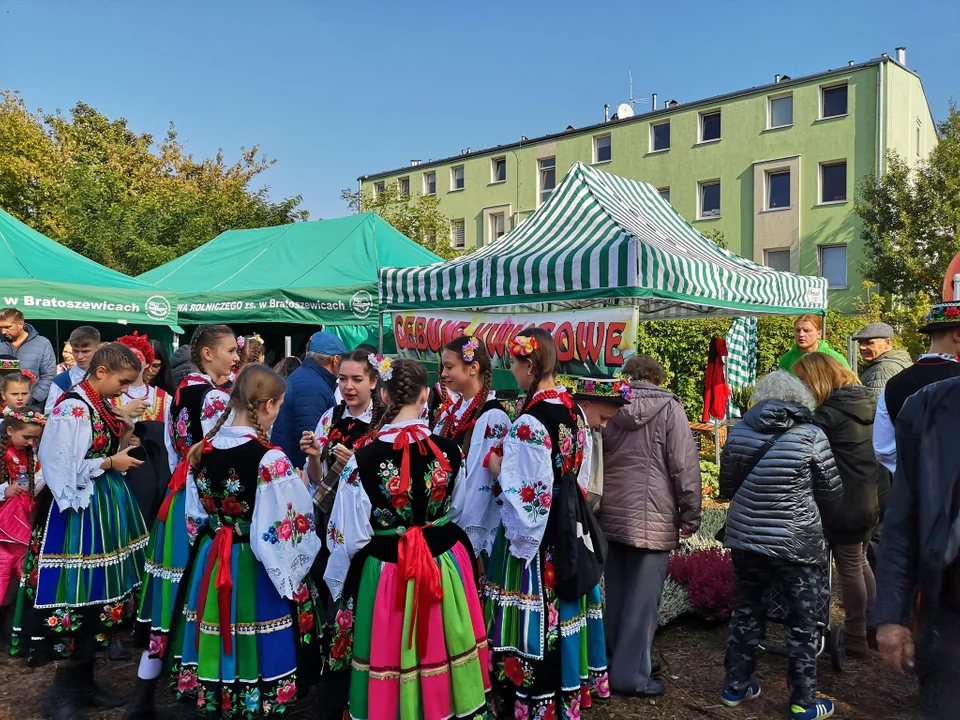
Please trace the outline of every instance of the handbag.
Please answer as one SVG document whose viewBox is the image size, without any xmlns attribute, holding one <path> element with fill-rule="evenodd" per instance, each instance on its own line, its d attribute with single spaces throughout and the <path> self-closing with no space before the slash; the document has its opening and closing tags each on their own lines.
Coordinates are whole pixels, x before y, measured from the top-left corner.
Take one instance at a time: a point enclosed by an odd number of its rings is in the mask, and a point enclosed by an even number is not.
<svg viewBox="0 0 960 720">
<path fill-rule="evenodd" d="M 599 583 L 608 550 L 607 540 L 589 506 L 585 494 L 578 485 L 576 473 L 570 472 L 562 476 L 556 501 L 550 512 L 550 520 L 555 541 L 553 558 L 556 577 L 556 593 L 562 600 L 578 600 Z"/>
</svg>

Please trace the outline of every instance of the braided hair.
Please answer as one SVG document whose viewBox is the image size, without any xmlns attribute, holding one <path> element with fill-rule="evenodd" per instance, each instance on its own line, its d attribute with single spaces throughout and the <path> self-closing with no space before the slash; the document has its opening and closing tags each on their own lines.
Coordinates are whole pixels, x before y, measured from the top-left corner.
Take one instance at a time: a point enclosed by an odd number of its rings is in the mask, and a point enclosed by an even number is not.
<svg viewBox="0 0 960 720">
<path fill-rule="evenodd" d="M 18 418 L 12 415 L 6 415 L 3 424 L 4 431 L 0 435 L 0 483 L 12 483 L 17 479 L 10 477 L 7 469 L 6 454 L 10 445 L 10 433 L 24 430 L 31 424 L 42 425 L 43 417 L 39 416 L 40 422 L 30 422 Z M 33 447 L 28 445 L 25 449 L 27 458 L 28 492 L 33 497 L 35 490 L 35 481 L 36 463 Z"/>
<path fill-rule="evenodd" d="M 382 383 L 390 402 L 377 427 L 379 428 L 394 421 L 404 406 L 414 404 L 419 398 L 422 391 L 429 386 L 429 379 L 426 371 L 420 363 L 412 359 L 401 358 L 393 361 L 391 365 L 392 376 Z"/>
<path fill-rule="evenodd" d="M 530 385 L 526 393 L 523 403 L 524 408 L 528 407 L 538 390 L 541 382 L 545 379 L 555 377 L 557 373 L 557 350 L 555 342 L 551 334 L 547 331 L 540 328 L 529 328 L 518 333 L 518 337 L 530 337 L 536 340 L 539 347 L 526 356 L 519 356 L 530 362 L 532 375 Z"/>
<path fill-rule="evenodd" d="M 361 365 L 374 384 L 371 392 L 372 414 L 370 428 L 378 427 L 386 409 L 380 393 L 381 386 L 379 372 L 379 368 L 371 362 L 370 358 L 373 354 L 361 346 L 341 357 L 341 373 L 344 362 L 355 362 Z M 336 426 L 342 419 L 346 410 L 346 401 L 338 404 L 334 409 L 331 420 L 331 427 Z M 320 458 L 321 462 L 327 461 L 331 448 L 331 443 L 326 443 L 321 452 Z"/>
<path fill-rule="evenodd" d="M 248 413 L 250 422 L 256 433 L 259 440 L 264 444 L 269 444 L 269 439 L 265 430 L 260 424 L 258 417 L 258 409 L 263 402 L 280 399 L 285 394 L 286 382 L 280 375 L 267 366 L 259 364 L 250 364 L 242 369 L 232 389 L 227 409 L 223 412 L 215 425 L 204 437 L 205 442 L 211 441 L 225 424 L 231 414 L 230 410 Z M 188 460 L 191 466 L 197 467 L 200 461 L 204 443 L 198 443 L 189 449 Z"/>
<path fill-rule="evenodd" d="M 265 350 L 263 342 L 258 335 L 243 336 L 242 348 L 238 352 L 239 357 L 238 370 L 251 363 L 262 363 L 264 359 Z"/>
<path fill-rule="evenodd" d="M 482 400 L 470 418 L 463 418 L 463 422 L 468 423 L 479 417 L 482 413 L 484 406 L 492 388 L 492 361 L 484 343 L 473 336 L 462 335 L 454 339 L 445 346 L 444 350 L 457 353 L 461 361 L 466 365 L 477 364 L 481 375 L 481 384 L 480 396 Z M 464 348 L 469 343 L 476 346 L 467 351 L 472 351 L 472 358 L 469 362 L 464 356 Z"/>
<path fill-rule="evenodd" d="M 204 361 L 202 355 L 203 348 L 214 348 L 221 338 L 228 336 L 233 336 L 233 332 L 227 325 L 201 325 L 197 329 L 192 337 L 190 344 L 190 354 L 191 362 L 197 367 L 199 371 L 204 372 Z"/>
</svg>

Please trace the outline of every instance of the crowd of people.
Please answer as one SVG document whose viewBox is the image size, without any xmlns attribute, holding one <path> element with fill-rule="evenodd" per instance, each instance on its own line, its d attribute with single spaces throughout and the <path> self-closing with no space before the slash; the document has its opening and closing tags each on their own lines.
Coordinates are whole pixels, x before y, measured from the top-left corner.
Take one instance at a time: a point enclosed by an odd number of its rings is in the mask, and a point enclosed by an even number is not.
<svg viewBox="0 0 960 720">
<path fill-rule="evenodd" d="M 663 387 L 668 377 L 654 357 L 630 357 L 618 378 L 558 376 L 558 348 L 546 330 L 526 329 L 509 342 L 510 369 L 523 397 L 493 391 L 492 360 L 484 344 L 470 335 L 455 338 L 442 350 L 437 384 L 416 360 L 381 358 L 369 345 L 350 350 L 331 332 L 311 335 L 303 360 L 288 357 L 270 369 L 260 336 L 236 336 L 226 325 L 204 325 L 170 357 L 162 344 L 136 333 L 105 343 L 95 327 L 72 331 L 58 368 L 52 348 L 14 309 L 0 310 L 3 424 L 0 430 L 0 613 L 11 628 L 10 651 L 31 665 L 58 662 L 43 708 L 50 718 L 83 718 L 89 709 L 126 706 L 126 718 L 153 718 L 162 676 L 170 677 L 186 717 L 256 717 L 285 710 L 317 685 L 317 714 L 329 718 L 573 718 L 612 694 L 648 698 L 665 692 L 651 651 L 670 553 L 699 530 L 702 506 L 699 450 L 678 397 Z M 827 563 L 836 562 L 848 653 L 865 656 L 875 649 L 896 666 L 918 667 L 923 706 L 929 717 L 947 718 L 956 704 L 960 633 L 960 492 L 949 431 L 960 374 L 960 303 L 933 307 L 927 327 L 932 349 L 914 364 L 893 346 L 893 328 L 874 322 L 856 335 L 864 368 L 860 377 L 823 339 L 819 316 L 803 316 L 795 322 L 795 344 L 753 390 L 750 410 L 731 430 L 722 454 L 719 489 L 731 501 L 722 538 L 732 557 L 738 587 L 730 621 L 722 702 L 733 707 L 760 695 L 755 669 L 773 589 L 785 605 L 791 718 L 829 718 L 834 704 L 816 693 L 816 663 Z M 94 660 L 100 647 L 120 655 L 129 636 L 141 652 L 133 698 L 114 697 L 95 682 Z"/>
</svg>

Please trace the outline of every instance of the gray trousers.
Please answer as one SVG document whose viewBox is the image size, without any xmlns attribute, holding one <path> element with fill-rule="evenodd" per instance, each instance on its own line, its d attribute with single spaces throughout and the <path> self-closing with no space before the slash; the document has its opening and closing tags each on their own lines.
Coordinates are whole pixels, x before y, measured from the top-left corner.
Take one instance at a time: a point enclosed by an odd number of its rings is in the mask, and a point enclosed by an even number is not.
<svg viewBox="0 0 960 720">
<path fill-rule="evenodd" d="M 606 601 L 605 630 L 607 644 L 610 687 L 615 691 L 626 693 L 641 691 L 649 682 L 651 671 L 650 650 L 657 624 L 659 602 L 667 571 L 669 552 L 642 549 L 610 541 L 608 557 L 604 569 Z"/>
</svg>

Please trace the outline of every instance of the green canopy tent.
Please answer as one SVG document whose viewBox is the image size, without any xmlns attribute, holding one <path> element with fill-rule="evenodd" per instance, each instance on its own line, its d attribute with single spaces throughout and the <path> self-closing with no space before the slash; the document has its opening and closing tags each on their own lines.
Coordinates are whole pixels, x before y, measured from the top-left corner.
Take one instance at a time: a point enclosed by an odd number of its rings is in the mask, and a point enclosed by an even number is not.
<svg viewBox="0 0 960 720">
<path fill-rule="evenodd" d="M 396 230 L 375 213 L 364 213 L 344 218 L 291 224 L 266 228 L 227 231 L 187 254 L 139 276 L 139 280 L 178 291 L 180 317 L 183 324 L 227 323 L 239 330 L 248 325 L 262 332 L 266 324 L 284 323 L 335 326 L 350 347 L 379 333 L 378 275 L 381 268 L 415 266 L 438 261 L 438 257 Z"/>
<path fill-rule="evenodd" d="M 701 235 L 651 185 L 603 172 L 576 162 L 540 209 L 496 242 L 455 260 L 420 268 L 387 268 L 381 272 L 381 295 L 385 311 L 446 308 L 531 310 L 576 309 L 599 306 L 638 305 L 643 320 L 770 314 L 826 313 L 827 279 L 775 271 L 727 251 Z"/>
<path fill-rule="evenodd" d="M 105 340 L 136 329 L 146 330 L 155 336 L 169 339 L 173 334 L 166 328 L 179 332 L 176 293 L 166 289 L 161 289 L 103 266 L 63 246 L 33 229 L 4 211 L 0 209 L 0 307 L 13 307 L 22 311 L 29 322 L 48 337 L 57 337 L 74 325 L 89 324 L 98 325 Z"/>
</svg>

